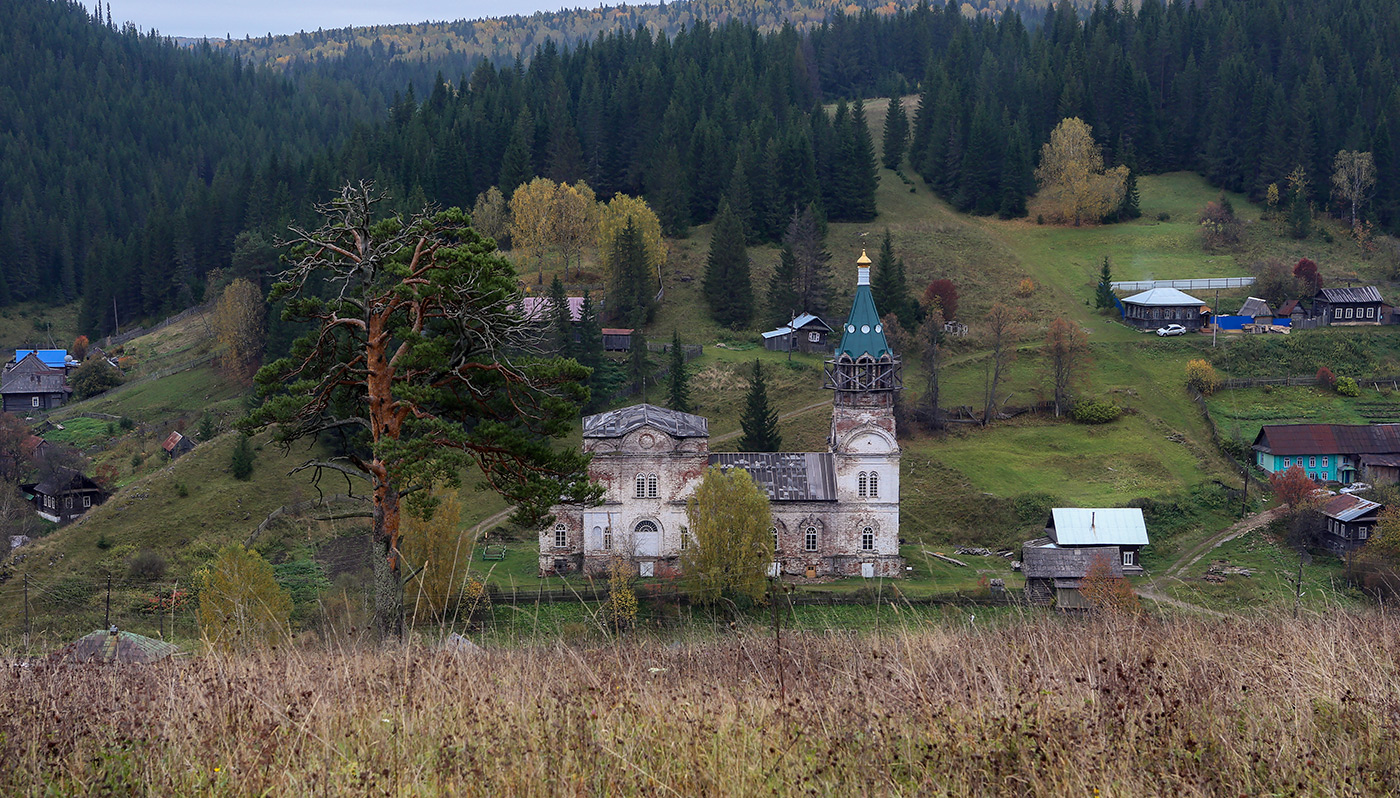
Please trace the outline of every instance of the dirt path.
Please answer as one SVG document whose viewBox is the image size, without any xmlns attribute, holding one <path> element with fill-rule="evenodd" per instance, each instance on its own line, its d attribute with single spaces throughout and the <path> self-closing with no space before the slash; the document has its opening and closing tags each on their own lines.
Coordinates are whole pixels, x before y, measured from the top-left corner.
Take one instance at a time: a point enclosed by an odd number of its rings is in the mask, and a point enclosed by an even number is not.
<svg viewBox="0 0 1400 798">
<path fill-rule="evenodd" d="M 831 407 L 831 400 L 828 399 L 794 410 L 779 415 L 779 421 L 785 421 L 800 415 L 822 408 L 827 408 Z M 742 430 L 737 430 L 710 438 L 710 443 L 712 444 L 724 442 L 738 437 L 742 434 Z"/>
<path fill-rule="evenodd" d="M 1180 609 L 1223 618 L 1232 616 L 1226 613 L 1176 599 L 1166 594 L 1162 589 L 1168 580 L 1182 581 L 1187 571 L 1212 551 L 1225 543 L 1269 524 L 1283 513 L 1286 508 L 1278 507 L 1246 518 L 1202 541 L 1182 555 L 1178 560 L 1145 585 L 1140 586 L 1138 592 L 1142 597 Z"/>
</svg>

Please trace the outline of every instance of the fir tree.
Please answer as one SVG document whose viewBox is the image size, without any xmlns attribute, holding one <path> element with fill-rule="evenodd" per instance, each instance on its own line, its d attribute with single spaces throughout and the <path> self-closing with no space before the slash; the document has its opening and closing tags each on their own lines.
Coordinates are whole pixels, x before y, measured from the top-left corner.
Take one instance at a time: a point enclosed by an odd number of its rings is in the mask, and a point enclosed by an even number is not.
<svg viewBox="0 0 1400 798">
<path fill-rule="evenodd" d="M 509 199 L 517 187 L 531 179 L 534 174 L 533 162 L 534 126 L 530 113 L 526 110 L 518 117 L 501 161 L 501 168 L 498 184 L 504 196 Z"/>
<path fill-rule="evenodd" d="M 1101 268 L 1100 279 L 1096 287 L 1095 302 L 1095 308 L 1102 310 L 1112 310 L 1116 304 L 1112 284 L 1111 265 L 1109 259 L 1105 256 Z"/>
<path fill-rule="evenodd" d="M 814 208 L 810 205 L 792 217 L 783 238 L 783 244 L 791 250 L 796 263 L 796 285 L 801 311 L 820 316 L 827 311 L 830 298 L 829 291 L 829 262 L 832 256 L 824 249 L 824 236 L 821 225 Z"/>
<path fill-rule="evenodd" d="M 646 382 L 651 372 L 651 364 L 649 358 L 649 352 L 643 326 L 645 322 L 645 311 L 638 307 L 633 313 L 631 320 L 632 330 L 630 338 L 628 362 L 628 371 L 632 384 L 634 392 L 640 394 L 642 400 L 646 401 Z"/>
<path fill-rule="evenodd" d="M 791 246 L 785 243 L 780 250 L 778 263 L 771 277 L 767 296 L 769 325 L 775 327 L 786 325 L 797 313 L 801 305 L 801 297 L 797 289 L 797 263 Z"/>
<path fill-rule="evenodd" d="M 902 259 L 896 259 L 893 249 L 891 231 L 886 228 L 871 278 L 871 290 L 877 310 L 883 314 L 895 314 L 904 330 L 912 330 L 917 322 L 913 315 L 913 303 L 909 296 Z"/>
<path fill-rule="evenodd" d="M 574 357 L 573 337 L 574 332 L 569 303 L 563 282 L 556 274 L 551 283 L 548 296 L 550 301 L 549 320 L 555 351 L 562 357 Z"/>
<path fill-rule="evenodd" d="M 251 477 L 254 460 L 254 455 L 249 444 L 249 436 L 245 434 L 240 434 L 237 439 L 235 447 L 230 459 L 230 472 L 234 478 L 243 481 L 248 481 Z"/>
<path fill-rule="evenodd" d="M 900 98 L 897 93 L 890 98 L 883 135 L 883 163 L 886 168 L 897 171 L 900 167 L 904 156 L 909 130 L 908 120 Z"/>
<path fill-rule="evenodd" d="M 1125 193 L 1117 213 L 1119 220 L 1135 219 L 1141 216 L 1139 191 L 1135 172 L 1129 171 L 1125 181 Z"/>
<path fill-rule="evenodd" d="M 716 322 L 734 329 L 741 329 L 749 323 L 753 315 L 750 263 L 741 222 L 726 202 L 722 202 L 714 226 L 704 279 L 704 291 Z"/>
<path fill-rule="evenodd" d="M 649 319 L 654 308 L 654 290 L 644 242 L 641 234 L 629 215 L 626 226 L 613 243 L 614 282 L 609 291 L 609 312 L 611 317 L 621 320 L 631 320 L 634 310 L 643 309 L 643 319 Z"/>
<path fill-rule="evenodd" d="M 608 382 L 604 367 L 605 360 L 601 330 L 589 292 L 585 290 L 578 325 L 579 339 L 575 347 L 575 359 L 582 365 L 592 370 L 588 378 L 590 397 L 584 408 L 591 410 L 598 408 L 605 404 L 609 392 L 606 390 Z"/>
<path fill-rule="evenodd" d="M 681 412 L 691 412 L 688 382 L 689 376 L 684 350 L 678 335 L 678 330 L 673 330 L 673 339 L 671 343 L 668 380 L 668 395 L 667 406 L 671 409 Z"/>
<path fill-rule="evenodd" d="M 746 397 L 744 413 L 741 418 L 741 427 L 743 434 L 738 444 L 739 451 L 756 452 L 777 452 L 781 447 L 781 436 L 778 429 L 778 415 L 775 409 L 770 408 L 767 397 L 765 380 L 760 361 L 755 359 L 753 377 Z"/>
</svg>

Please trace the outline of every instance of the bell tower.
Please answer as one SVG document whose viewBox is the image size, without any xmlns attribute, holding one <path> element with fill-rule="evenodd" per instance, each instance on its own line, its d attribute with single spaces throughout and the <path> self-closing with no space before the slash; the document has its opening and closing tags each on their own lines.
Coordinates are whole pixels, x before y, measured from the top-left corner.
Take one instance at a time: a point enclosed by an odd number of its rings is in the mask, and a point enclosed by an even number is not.
<svg viewBox="0 0 1400 798">
<path fill-rule="evenodd" d="M 834 390 L 832 425 L 829 442 L 834 452 L 848 450 L 854 433 L 865 427 L 875 427 L 887 434 L 889 443 L 893 444 L 895 432 L 894 403 L 895 392 L 902 389 L 901 363 L 888 344 L 870 286 L 870 260 L 863 250 L 857 262 L 857 287 L 849 317 L 841 329 L 842 337 L 831 359 L 826 362 L 824 387 Z"/>
</svg>

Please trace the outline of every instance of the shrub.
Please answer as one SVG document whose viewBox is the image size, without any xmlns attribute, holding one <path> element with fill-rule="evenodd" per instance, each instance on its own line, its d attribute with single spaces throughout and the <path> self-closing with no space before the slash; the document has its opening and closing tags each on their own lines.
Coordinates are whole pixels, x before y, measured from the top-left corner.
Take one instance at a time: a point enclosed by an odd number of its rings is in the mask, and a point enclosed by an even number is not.
<svg viewBox="0 0 1400 798">
<path fill-rule="evenodd" d="M 1166 222 L 1170 220 L 1170 214 L 1164 211 L 1159 213 L 1156 217 L 1158 221 L 1162 222 Z"/>
<path fill-rule="evenodd" d="M 1070 414 L 1074 421 L 1084 424 L 1103 424 L 1112 422 L 1121 416 L 1122 408 L 1110 402 L 1104 401 L 1082 401 L 1075 404 Z"/>
<path fill-rule="evenodd" d="M 135 422 L 128 417 L 122 416 L 119 422 L 120 429 L 124 431 L 131 431 L 135 426 Z"/>
<path fill-rule="evenodd" d="M 242 481 L 249 481 L 253 470 L 254 455 L 249 445 L 249 439 L 247 435 L 240 435 L 236 443 L 230 462 L 230 470 L 235 479 Z"/>
<path fill-rule="evenodd" d="M 1058 497 L 1047 493 L 1037 492 L 1030 492 L 1016 495 L 1012 497 L 1011 502 L 1012 507 L 1020 524 L 1025 525 L 1043 525 L 1054 507 L 1063 505 L 1063 501 Z"/>
<path fill-rule="evenodd" d="M 1360 394 L 1360 388 L 1356 380 L 1351 377 L 1343 376 L 1337 378 L 1333 387 L 1338 394 L 1347 397 L 1358 397 Z"/>
<path fill-rule="evenodd" d="M 163 557 L 151 549 L 142 549 L 132 556 L 128 562 L 128 572 L 131 579 L 135 581 L 152 581 L 160 578 L 165 574 L 167 565 Z"/>
<path fill-rule="evenodd" d="M 1331 370 L 1325 366 L 1321 366 L 1317 372 L 1316 377 L 1320 383 L 1330 388 L 1334 388 L 1337 380 L 1337 378 Z"/>
<path fill-rule="evenodd" d="M 1204 359 L 1196 359 L 1189 362 L 1186 369 L 1186 384 L 1191 387 L 1206 395 L 1212 394 L 1221 385 L 1221 379 L 1212 365 Z"/>
</svg>

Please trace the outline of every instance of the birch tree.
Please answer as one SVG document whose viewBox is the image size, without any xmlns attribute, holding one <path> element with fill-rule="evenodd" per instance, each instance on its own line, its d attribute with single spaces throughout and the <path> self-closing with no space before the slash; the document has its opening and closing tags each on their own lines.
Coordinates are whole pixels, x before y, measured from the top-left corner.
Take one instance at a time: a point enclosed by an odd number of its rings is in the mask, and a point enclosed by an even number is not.
<svg viewBox="0 0 1400 798">
<path fill-rule="evenodd" d="M 1359 223 L 1359 207 L 1364 204 L 1375 184 L 1376 170 L 1372 153 L 1342 150 L 1337 153 L 1334 163 L 1333 186 L 1337 195 L 1350 204 L 1352 230 L 1356 229 Z"/>
<path fill-rule="evenodd" d="M 1091 127 L 1076 117 L 1063 120 L 1052 132 L 1050 139 L 1042 148 L 1040 165 L 1035 175 L 1051 215 L 1058 221 L 1073 223 L 1076 227 L 1085 221 L 1098 221 L 1120 206 L 1126 190 L 1127 168 L 1122 166 L 1105 171 L 1101 148 L 1093 139 Z"/>
</svg>

